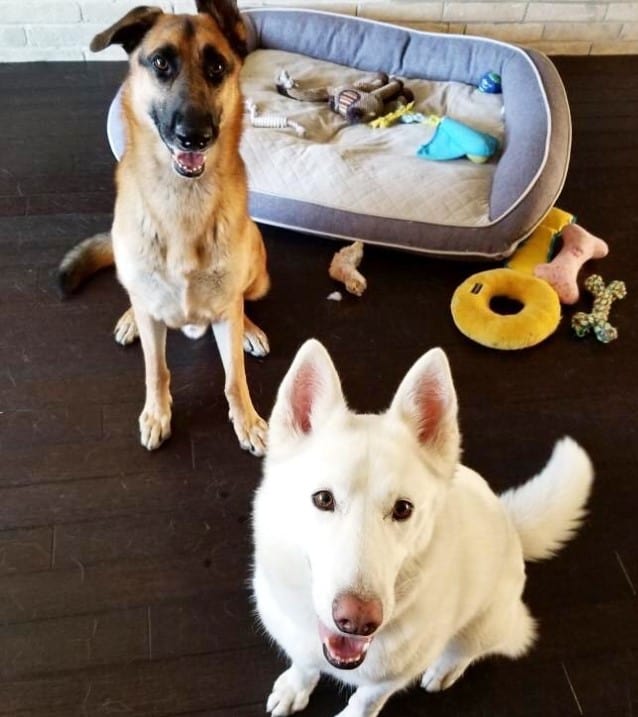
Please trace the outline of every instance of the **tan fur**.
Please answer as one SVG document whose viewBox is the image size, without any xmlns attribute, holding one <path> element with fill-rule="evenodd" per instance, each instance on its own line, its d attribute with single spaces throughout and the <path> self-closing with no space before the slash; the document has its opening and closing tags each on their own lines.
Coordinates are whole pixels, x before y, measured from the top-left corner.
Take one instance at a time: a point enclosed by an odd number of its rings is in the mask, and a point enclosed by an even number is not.
<svg viewBox="0 0 638 717">
<path fill-rule="evenodd" d="M 166 329 L 213 324 L 226 374 L 225 392 L 229 403 L 230 415 L 241 446 L 260 456 L 265 450 L 266 425 L 252 405 L 245 377 L 243 346 L 260 356 L 268 351 L 267 337 L 244 316 L 244 300 L 263 297 L 269 286 L 265 250 L 259 230 L 247 214 L 247 179 L 239 151 L 243 106 L 239 82 L 241 61 L 214 17 L 201 12 L 196 16 L 154 14 L 151 27 L 130 55 L 130 69 L 124 85 L 122 108 L 127 140 L 126 149 L 116 172 L 117 193 L 111 237 L 118 278 L 129 293 L 132 307 L 117 324 L 116 337 L 121 343 L 129 343 L 139 331 L 146 367 L 146 402 L 140 418 L 141 442 L 152 450 L 170 435 L 171 401 L 164 346 Z M 151 118 L 153 102 L 170 100 L 175 88 L 158 82 L 143 60 L 168 43 L 177 49 L 183 86 L 188 88 L 188 99 L 220 114 L 218 138 L 205 151 L 205 172 L 196 179 L 181 177 L 173 168 L 172 156 Z M 227 61 L 228 72 L 219 86 L 211 86 L 202 73 L 201 47 L 212 46 Z M 108 45 L 108 29 L 93 42 L 100 47 Z"/>
</svg>

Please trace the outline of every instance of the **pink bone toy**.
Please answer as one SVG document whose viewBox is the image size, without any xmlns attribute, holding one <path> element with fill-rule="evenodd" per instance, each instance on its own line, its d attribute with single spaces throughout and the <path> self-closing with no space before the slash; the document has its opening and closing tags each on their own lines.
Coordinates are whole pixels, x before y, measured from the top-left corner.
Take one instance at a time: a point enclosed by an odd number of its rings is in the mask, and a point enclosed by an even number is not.
<svg viewBox="0 0 638 717">
<path fill-rule="evenodd" d="M 607 243 L 576 224 L 570 224 L 563 228 L 561 235 L 563 244 L 561 249 L 551 262 L 537 265 L 534 270 L 535 276 L 545 280 L 555 289 L 562 304 L 573 304 L 577 302 L 579 297 L 579 290 L 577 282 L 577 275 L 584 263 L 592 258 L 597 259 L 605 257 L 609 250 Z"/>
</svg>

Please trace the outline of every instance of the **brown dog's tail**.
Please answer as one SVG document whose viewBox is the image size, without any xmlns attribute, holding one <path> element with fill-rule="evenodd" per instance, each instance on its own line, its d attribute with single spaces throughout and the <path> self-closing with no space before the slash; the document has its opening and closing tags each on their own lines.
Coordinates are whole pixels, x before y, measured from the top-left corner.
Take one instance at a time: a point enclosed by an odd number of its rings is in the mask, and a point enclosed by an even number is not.
<svg viewBox="0 0 638 717">
<path fill-rule="evenodd" d="M 114 265 L 114 259 L 112 241 L 110 233 L 100 233 L 82 241 L 70 250 L 61 261 L 58 271 L 58 280 L 60 289 L 63 295 L 67 296 L 72 293 L 89 277 L 99 270 Z"/>
</svg>

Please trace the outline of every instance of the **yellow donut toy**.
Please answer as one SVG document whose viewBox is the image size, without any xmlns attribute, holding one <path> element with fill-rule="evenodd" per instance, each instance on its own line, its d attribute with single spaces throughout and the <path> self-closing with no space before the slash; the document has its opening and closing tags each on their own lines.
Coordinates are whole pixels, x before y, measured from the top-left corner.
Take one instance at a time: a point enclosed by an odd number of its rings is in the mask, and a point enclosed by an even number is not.
<svg viewBox="0 0 638 717">
<path fill-rule="evenodd" d="M 515 350 L 533 346 L 543 341 L 555 331 L 560 321 L 560 300 L 556 291 L 548 282 L 534 275 L 534 268 L 540 263 L 549 261 L 556 239 L 567 225 L 575 221 L 575 216 L 553 206 L 529 237 L 519 246 L 504 268 L 489 270 L 471 276 L 458 287 L 453 296 L 451 304 L 452 316 L 457 327 L 464 335 L 480 344 L 494 349 Z M 506 313 L 498 310 L 499 300 L 508 300 L 515 303 L 518 310 Z"/>
<path fill-rule="evenodd" d="M 470 277 L 457 288 L 452 298 L 451 307 L 452 315 L 457 328 L 470 339 L 490 348 L 509 350 L 526 348 L 540 343 L 555 331 L 560 320 L 560 304 L 557 293 L 548 283 L 541 279 L 509 268 L 500 268 L 477 273 Z M 509 299 L 521 305 L 520 312 L 504 314 L 494 310 L 494 301 L 500 299 Z"/>
</svg>

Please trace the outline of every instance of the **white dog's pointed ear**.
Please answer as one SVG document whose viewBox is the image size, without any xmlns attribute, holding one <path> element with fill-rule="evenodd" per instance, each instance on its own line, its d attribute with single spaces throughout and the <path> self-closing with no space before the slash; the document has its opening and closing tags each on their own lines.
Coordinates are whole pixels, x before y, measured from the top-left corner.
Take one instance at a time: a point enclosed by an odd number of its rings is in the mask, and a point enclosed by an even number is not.
<svg viewBox="0 0 638 717">
<path fill-rule="evenodd" d="M 319 427 L 328 415 L 338 406 L 346 406 L 337 372 L 327 351 L 319 341 L 311 339 L 304 343 L 299 350 L 281 384 L 269 423 L 269 444 L 276 442 L 279 437 L 286 437 L 307 435 Z"/>
<path fill-rule="evenodd" d="M 460 451 L 460 441 L 457 417 L 457 399 L 447 358 L 442 349 L 436 348 L 429 351 L 414 364 L 401 383 L 392 402 L 389 412 L 406 423 L 415 436 L 419 444 L 425 449 L 436 452 L 444 458 L 456 462 Z"/>
</svg>

